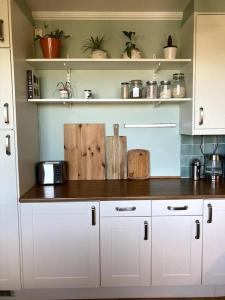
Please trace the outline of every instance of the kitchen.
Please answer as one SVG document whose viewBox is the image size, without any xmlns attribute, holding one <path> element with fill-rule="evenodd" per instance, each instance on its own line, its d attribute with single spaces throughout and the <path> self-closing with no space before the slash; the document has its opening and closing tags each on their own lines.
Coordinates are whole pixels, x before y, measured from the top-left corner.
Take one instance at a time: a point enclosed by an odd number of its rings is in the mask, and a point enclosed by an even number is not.
<svg viewBox="0 0 225 300">
<path fill-rule="evenodd" d="M 4 40 L 1 45 L 2 86 L 1 97 L 1 151 L 4 155 L 0 162 L 5 174 L 1 176 L 0 206 L 1 225 L 0 286 L 2 298 L 8 295 L 17 299 L 137 298 L 171 297 L 224 296 L 224 246 L 223 225 L 225 187 L 222 180 L 215 184 L 204 180 L 195 183 L 190 179 L 179 179 L 190 177 L 190 162 L 194 157 L 202 161 L 201 144 L 205 152 L 212 152 L 218 141 L 218 153 L 225 154 L 223 105 L 222 72 L 225 62 L 221 53 L 221 36 L 225 29 L 216 23 L 212 38 L 219 43 L 214 64 L 210 65 L 210 73 L 197 67 L 208 51 L 193 52 L 194 47 L 193 12 L 199 13 L 199 18 L 210 34 L 211 20 L 204 23 L 204 17 L 223 17 L 225 6 L 222 1 L 171 1 L 170 8 L 161 0 L 147 16 L 143 14 L 143 8 L 150 10 L 148 5 L 137 8 L 127 5 L 120 10 L 125 14 L 119 19 L 115 8 L 108 2 L 101 6 L 89 3 L 86 10 L 95 11 L 99 7 L 97 15 L 79 17 L 69 6 L 64 9 L 70 11 L 60 17 L 61 5 L 45 6 L 44 1 L 16 1 L 0 0 L 0 12 L 5 13 L 0 18 L 6 20 L 4 24 Z M 35 186 L 35 166 L 38 161 L 64 160 L 64 143 L 63 126 L 70 123 L 99 123 L 106 124 L 105 136 L 113 136 L 113 124 L 119 124 L 119 135 L 127 137 L 127 149 L 144 149 L 150 151 L 150 180 L 128 180 L 72 181 L 60 186 Z M 138 78 L 145 82 L 155 77 L 158 82 L 171 79 L 175 72 L 184 72 L 186 79 L 187 101 L 179 103 L 175 101 L 135 102 L 118 101 L 121 82 L 128 81 Z M 43 21 L 53 30 L 60 27 L 71 37 L 63 41 L 61 56 L 63 60 L 60 67 L 43 59 L 37 42 L 33 42 L 33 24 L 38 28 L 43 28 Z M 111 67 L 95 65 L 82 50 L 82 43 L 90 34 L 106 36 L 104 47 L 117 62 L 110 61 Z M 64 104 L 58 102 L 54 94 L 58 82 L 65 81 L 69 75 L 74 92 L 73 100 L 83 98 L 83 90 L 90 89 L 94 94 L 93 102 Z M 137 44 L 143 53 L 143 63 L 119 60 L 126 41 L 122 35 L 123 30 L 136 32 Z M 27 102 L 26 71 L 33 68 L 41 78 L 41 104 Z M 170 33 L 178 46 L 177 60 L 171 62 L 163 69 L 163 48 Z M 115 233 L 111 250 L 109 238 L 112 227 Z M 201 85 L 203 77 L 213 88 L 207 89 Z M 204 107 L 204 125 L 199 125 L 199 117 Z M 84 58 L 85 62 L 72 62 L 73 58 Z M 107 11 L 107 4 L 109 13 L 104 19 L 100 11 Z M 128 208 L 132 210 L 121 212 L 115 208 Z M 95 101 L 111 99 L 115 101 L 99 103 Z M 54 99 L 54 104 L 42 100 Z M 7 18 L 9 23 L 8 36 L 6 28 Z M 214 100 L 206 102 L 206 96 Z M 133 125 L 147 125 L 142 128 Z M 80 3 L 80 11 L 85 10 Z M 18 32 L 18 26 L 24 29 Z M 127 256 L 127 244 L 130 250 Z M 177 234 L 172 235 L 170 229 Z M 179 59 L 187 60 L 181 63 Z M 71 239 L 72 235 L 78 239 Z"/>
</svg>

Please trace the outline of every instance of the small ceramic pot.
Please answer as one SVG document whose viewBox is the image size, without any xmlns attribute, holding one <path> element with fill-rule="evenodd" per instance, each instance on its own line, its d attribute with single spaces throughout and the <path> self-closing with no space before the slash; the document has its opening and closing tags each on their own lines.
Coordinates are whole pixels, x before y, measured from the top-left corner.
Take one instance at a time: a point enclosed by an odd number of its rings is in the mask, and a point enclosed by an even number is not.
<svg viewBox="0 0 225 300">
<path fill-rule="evenodd" d="M 140 59 L 141 57 L 141 53 L 139 49 L 132 49 L 131 53 L 131 57 L 132 58 L 128 57 L 127 52 L 123 52 L 122 57 L 124 59 Z"/>
<path fill-rule="evenodd" d="M 106 59 L 108 57 L 107 52 L 106 52 L 103 50 L 94 50 L 93 52 L 92 50 L 91 57 L 93 59 Z"/>
<path fill-rule="evenodd" d="M 175 59 L 176 57 L 177 51 L 177 47 L 166 47 L 163 49 L 164 53 L 164 58 L 167 59 Z"/>
</svg>

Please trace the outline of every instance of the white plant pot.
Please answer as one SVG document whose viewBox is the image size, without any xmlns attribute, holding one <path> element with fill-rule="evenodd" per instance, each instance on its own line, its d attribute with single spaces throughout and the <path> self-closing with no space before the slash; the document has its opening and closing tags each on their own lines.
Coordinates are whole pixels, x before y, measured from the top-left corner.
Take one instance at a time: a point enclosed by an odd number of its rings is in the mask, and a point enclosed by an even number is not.
<svg viewBox="0 0 225 300">
<path fill-rule="evenodd" d="M 136 49 L 132 49 L 131 53 L 131 57 L 132 58 L 128 57 L 127 52 L 123 52 L 122 57 L 124 59 L 139 59 L 141 58 L 141 54 L 140 50 Z"/>
<path fill-rule="evenodd" d="M 177 47 L 167 47 L 163 49 L 164 53 L 164 58 L 167 59 L 175 59 L 176 57 L 177 51 Z"/>
<path fill-rule="evenodd" d="M 91 57 L 93 59 L 104 59 L 108 58 L 108 57 L 107 53 L 103 50 L 94 50 L 93 52 L 92 50 Z"/>
</svg>

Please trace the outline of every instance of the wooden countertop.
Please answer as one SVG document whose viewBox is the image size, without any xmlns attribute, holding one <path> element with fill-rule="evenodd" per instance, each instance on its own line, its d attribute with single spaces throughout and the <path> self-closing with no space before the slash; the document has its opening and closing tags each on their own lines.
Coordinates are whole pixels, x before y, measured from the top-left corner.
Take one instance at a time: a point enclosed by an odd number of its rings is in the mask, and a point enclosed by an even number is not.
<svg viewBox="0 0 225 300">
<path fill-rule="evenodd" d="M 20 198 L 20 202 L 26 203 L 37 202 L 47 202 L 70 201 L 118 200 L 123 200 L 134 199 L 138 200 L 149 199 L 161 199 L 159 200 L 168 199 L 190 199 L 219 198 L 225 198 L 225 181 L 218 182 L 214 183 L 203 180 L 195 182 L 190 179 L 151 179 L 147 180 L 120 180 L 76 181 L 69 181 L 63 185 L 51 186 L 46 186 L 36 185 L 27 192 Z"/>
</svg>

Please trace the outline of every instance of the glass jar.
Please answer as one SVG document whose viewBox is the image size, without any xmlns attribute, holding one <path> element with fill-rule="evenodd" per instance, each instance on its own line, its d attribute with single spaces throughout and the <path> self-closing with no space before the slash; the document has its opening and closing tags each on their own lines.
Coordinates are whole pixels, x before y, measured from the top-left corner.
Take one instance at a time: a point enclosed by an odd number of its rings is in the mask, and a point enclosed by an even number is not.
<svg viewBox="0 0 225 300">
<path fill-rule="evenodd" d="M 157 81 L 147 81 L 146 84 L 145 92 L 146 96 L 146 98 L 151 99 L 156 99 L 158 95 L 158 90 Z"/>
<path fill-rule="evenodd" d="M 127 82 L 122 82 L 121 85 L 121 99 L 128 99 L 129 97 L 129 83 Z"/>
<path fill-rule="evenodd" d="M 171 82 L 172 81 L 161 81 L 160 90 L 160 98 L 163 99 L 167 99 L 172 97 Z"/>
<path fill-rule="evenodd" d="M 143 86 L 142 80 L 131 80 L 130 85 L 130 98 L 142 98 L 142 94 Z"/>
<path fill-rule="evenodd" d="M 186 94 L 185 83 L 184 78 L 184 74 L 182 73 L 175 73 L 177 74 L 173 74 L 173 81 L 172 94 L 173 98 L 184 98 Z"/>
</svg>

